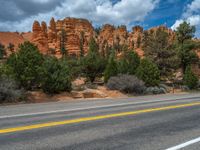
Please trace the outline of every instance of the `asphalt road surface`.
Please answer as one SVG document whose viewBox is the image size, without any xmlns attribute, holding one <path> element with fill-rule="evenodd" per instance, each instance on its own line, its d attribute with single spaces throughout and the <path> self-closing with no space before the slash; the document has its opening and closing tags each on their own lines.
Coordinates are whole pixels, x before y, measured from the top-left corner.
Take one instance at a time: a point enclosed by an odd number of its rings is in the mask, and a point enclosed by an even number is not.
<svg viewBox="0 0 200 150">
<path fill-rule="evenodd" d="M 0 106 L 0 150 L 84 150 L 176 150 L 180 149 L 187 150 L 200 150 L 200 94 L 182 94 L 180 95 L 167 95 L 149 96 L 120 99 L 109 99 L 85 100 L 37 104 L 26 104 L 7 106 Z"/>
</svg>

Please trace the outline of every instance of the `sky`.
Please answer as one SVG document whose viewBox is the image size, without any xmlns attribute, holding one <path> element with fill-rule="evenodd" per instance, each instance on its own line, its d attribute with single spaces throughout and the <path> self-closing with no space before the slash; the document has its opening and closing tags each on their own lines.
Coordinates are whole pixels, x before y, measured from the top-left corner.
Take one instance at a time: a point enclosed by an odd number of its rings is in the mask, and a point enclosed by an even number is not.
<svg viewBox="0 0 200 150">
<path fill-rule="evenodd" d="M 200 0 L 0 0 L 0 31 L 17 31 L 22 32 L 31 31 L 32 25 L 34 20 L 43 21 L 49 22 L 52 16 L 56 19 L 62 19 L 66 17 L 70 17 L 85 18 L 92 22 L 93 26 L 98 27 L 103 25 L 107 23 L 115 25 L 126 25 L 129 30 L 136 25 L 140 25 L 147 29 L 156 26 L 161 25 L 165 25 L 174 30 L 184 21 L 186 21 L 192 25 L 196 26 L 196 37 L 200 37 Z"/>
</svg>

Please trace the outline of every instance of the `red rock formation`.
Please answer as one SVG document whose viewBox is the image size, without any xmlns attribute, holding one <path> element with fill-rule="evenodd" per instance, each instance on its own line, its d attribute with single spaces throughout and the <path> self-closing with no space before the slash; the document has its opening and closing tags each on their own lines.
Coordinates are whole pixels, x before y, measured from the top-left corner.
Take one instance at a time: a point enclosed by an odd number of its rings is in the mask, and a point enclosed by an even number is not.
<svg viewBox="0 0 200 150">
<path fill-rule="evenodd" d="M 32 32 L 22 32 L 21 34 L 25 41 L 31 41 L 32 39 Z"/>
<path fill-rule="evenodd" d="M 66 34 L 66 38 L 65 41 L 67 52 L 68 50 L 69 55 L 74 55 L 79 56 L 80 54 L 80 43 L 81 33 L 83 33 L 84 43 L 83 44 L 84 51 L 87 52 L 88 50 L 88 45 L 89 41 L 94 35 L 94 30 L 91 24 L 88 20 L 82 19 L 68 18 L 63 19 L 65 20 L 60 20 L 56 22 L 57 39 L 56 50 L 59 51 L 60 47 L 60 37 L 63 30 Z"/>
<path fill-rule="evenodd" d="M 32 38 L 34 39 L 38 38 L 40 33 L 41 33 L 41 27 L 39 22 L 38 21 L 34 21 L 32 29 L 33 33 Z"/>
<path fill-rule="evenodd" d="M 129 33 L 128 42 L 129 48 L 135 50 L 138 54 L 141 58 L 142 57 L 144 56 L 144 51 L 143 53 L 142 47 L 143 33 L 144 35 L 143 30 L 144 29 L 140 26 L 136 26 L 132 28 L 132 32 Z"/>
<path fill-rule="evenodd" d="M 100 45 L 106 42 L 109 46 L 113 46 L 114 42 L 114 35 L 115 27 L 111 25 L 107 24 L 105 25 L 104 25 L 99 34 L 98 39 Z"/>
<path fill-rule="evenodd" d="M 105 52 L 108 46 L 109 47 L 114 47 L 118 50 L 119 54 L 123 48 L 123 46 L 125 46 L 129 47 L 128 44 L 127 37 L 128 39 L 128 32 L 126 28 L 126 26 L 123 26 L 115 27 L 112 25 L 107 24 L 105 25 L 104 25 L 102 29 L 101 29 L 99 34 L 98 37 L 98 43 L 100 48 L 100 52 L 101 51 Z"/>
<path fill-rule="evenodd" d="M 175 40 L 176 36 L 175 32 L 171 30 L 172 29 L 165 27 L 167 26 L 162 25 L 161 26 L 150 28 L 152 29 L 146 30 L 149 32 L 154 32 L 154 33 L 158 30 L 164 31 L 167 32 L 170 38 L 170 41 L 173 42 Z"/>
<path fill-rule="evenodd" d="M 127 44 L 127 38 L 128 34 L 127 30 L 125 26 L 121 26 L 116 28 L 114 26 L 107 24 L 105 25 L 104 25 L 98 37 L 98 40 L 100 45 L 106 42 L 109 46 L 115 46 L 113 45 L 118 44 L 122 45 Z"/>
<path fill-rule="evenodd" d="M 7 47 L 10 45 L 8 44 L 13 44 L 14 46 L 14 51 L 16 51 L 19 45 L 23 43 L 24 43 L 25 40 L 21 34 L 17 32 L 0 32 L 0 43 L 4 45 L 6 49 L 7 56 L 8 56 L 12 53 Z"/>
<path fill-rule="evenodd" d="M 50 22 L 50 25 L 48 29 L 48 42 L 50 46 L 50 47 L 55 49 L 57 47 L 55 45 L 57 38 L 56 23 L 53 17 Z"/>
<path fill-rule="evenodd" d="M 43 21 L 41 27 L 40 25 L 36 20 L 33 25 L 33 36 L 32 41 L 36 44 L 37 44 L 41 51 L 43 52 L 44 51 L 48 53 L 49 49 L 54 50 L 58 58 L 61 54 L 61 40 L 63 44 L 64 43 L 65 48 L 67 51 L 69 55 L 74 55 L 79 56 L 80 54 L 80 43 L 81 33 L 83 33 L 82 36 L 84 39 L 83 47 L 85 52 L 89 51 L 88 50 L 88 45 L 90 38 L 94 36 L 95 33 L 93 28 L 90 22 L 89 21 L 84 19 L 66 18 L 63 20 L 58 20 L 56 23 L 53 17 L 48 28 L 48 30 L 46 25 Z M 63 32 L 65 35 L 64 39 L 62 39 L 63 37 Z M 46 41 L 48 42 L 46 44 L 45 40 Z M 40 49 L 42 48 L 43 50 Z"/>
<path fill-rule="evenodd" d="M 41 29 L 46 38 L 48 38 L 47 31 L 47 27 L 46 22 L 43 21 L 41 24 Z"/>
<path fill-rule="evenodd" d="M 126 26 L 115 27 L 112 25 L 107 24 L 103 26 L 99 33 L 95 33 L 94 29 L 91 23 L 87 20 L 83 19 L 69 18 L 65 18 L 64 20 L 60 20 L 56 21 L 53 17 L 50 21 L 49 26 L 44 22 L 41 22 L 41 26 L 38 21 L 33 22 L 32 32 L 19 34 L 17 33 L 13 33 L 7 32 L 9 33 L 0 32 L 0 42 L 7 46 L 9 43 L 13 43 L 17 49 L 19 43 L 20 44 L 27 40 L 32 42 L 37 45 L 40 51 L 44 54 L 50 53 L 53 51 L 56 56 L 59 57 L 61 56 L 61 41 L 64 41 L 64 45 L 66 50 L 68 51 L 69 55 L 76 55 L 76 56 L 80 55 L 80 46 L 81 40 L 83 43 L 83 48 L 86 55 L 87 52 L 90 38 L 93 37 L 96 39 L 101 51 L 105 51 L 108 47 L 117 47 L 121 49 L 125 46 L 135 51 L 142 57 L 145 55 L 142 49 L 142 40 L 144 36 L 144 32 L 142 27 L 138 26 L 133 27 L 131 32 L 127 32 Z M 145 32 L 154 32 L 160 29 L 165 31 L 170 35 L 172 42 L 175 38 L 175 33 L 170 29 L 164 26 L 160 26 L 148 30 Z M 63 30 L 65 34 L 65 38 L 62 35 Z M 200 55 L 199 49 L 197 52 Z"/>
<path fill-rule="evenodd" d="M 115 26 L 107 24 L 103 26 L 98 35 L 95 33 L 94 29 L 89 21 L 84 19 L 68 18 L 63 19 L 65 20 L 59 20 L 56 22 L 53 17 L 49 24 L 48 29 L 45 22 L 41 22 L 41 27 L 38 21 L 34 22 L 33 27 L 33 36 L 32 40 L 40 49 L 43 53 L 51 50 L 55 51 L 56 56 L 61 56 L 61 46 L 63 42 L 66 50 L 67 50 L 69 55 L 76 55 L 76 56 L 80 55 L 80 42 L 83 41 L 84 52 L 87 53 L 88 49 L 88 44 L 91 37 L 95 37 L 96 38 L 100 48 L 100 51 L 104 51 L 108 47 L 117 47 L 120 52 L 124 46 L 134 50 L 142 57 L 145 55 L 142 49 L 142 42 L 144 34 L 143 28 L 139 26 L 132 27 L 132 32 L 128 32 L 125 26 L 113 27 Z M 170 35 L 172 40 L 174 40 L 175 36 L 174 32 L 164 26 L 160 26 L 151 29 L 146 32 L 153 32 L 159 29 L 164 30 Z M 62 33 L 65 33 L 64 41 L 63 39 Z"/>
<path fill-rule="evenodd" d="M 31 41 L 35 44 L 37 45 L 41 52 L 41 53 L 46 54 L 47 54 L 49 48 L 48 47 L 48 40 L 46 28 L 47 28 L 46 25 L 47 24 L 43 22 L 41 27 L 40 24 L 38 21 L 34 21 L 32 29 L 33 33 L 32 35 L 32 39 Z"/>
</svg>

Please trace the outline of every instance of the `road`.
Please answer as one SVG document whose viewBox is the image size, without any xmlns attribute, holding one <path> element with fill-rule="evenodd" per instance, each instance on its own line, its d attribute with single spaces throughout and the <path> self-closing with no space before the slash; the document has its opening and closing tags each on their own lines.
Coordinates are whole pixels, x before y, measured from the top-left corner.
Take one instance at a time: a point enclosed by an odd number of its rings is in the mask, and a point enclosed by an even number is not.
<svg viewBox="0 0 200 150">
<path fill-rule="evenodd" d="M 175 150 L 179 149 L 188 150 L 200 150 L 200 94 L 186 94 L 172 95 L 167 95 L 149 96 L 129 98 L 109 99 L 85 100 L 51 103 L 33 104 L 24 104 L 8 106 L 0 106 L 0 150 L 86 150 L 156 150 Z"/>
</svg>

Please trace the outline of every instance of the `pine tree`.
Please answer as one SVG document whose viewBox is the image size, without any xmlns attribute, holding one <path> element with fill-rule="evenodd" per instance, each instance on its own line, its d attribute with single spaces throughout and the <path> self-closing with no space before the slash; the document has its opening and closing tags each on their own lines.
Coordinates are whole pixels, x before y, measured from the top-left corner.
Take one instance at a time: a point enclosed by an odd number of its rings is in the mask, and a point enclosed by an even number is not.
<svg viewBox="0 0 200 150">
<path fill-rule="evenodd" d="M 44 59 L 43 60 L 43 55 L 41 54 L 36 46 L 29 42 L 25 42 L 19 46 L 19 48 L 18 52 L 13 54 L 8 58 L 7 63 L 12 67 L 16 78 L 19 82 L 21 86 L 28 90 L 31 90 L 35 88 L 39 87 L 40 84 L 42 79 L 41 73 L 42 73 L 43 68 L 41 67 Z"/>
<path fill-rule="evenodd" d="M 198 84 L 198 80 L 197 76 L 193 73 L 190 66 L 187 66 L 186 69 L 184 76 L 184 81 L 185 85 L 186 85 L 191 89 L 195 89 L 196 88 Z"/>
<path fill-rule="evenodd" d="M 82 30 L 80 37 L 80 56 L 83 57 L 84 55 L 84 32 Z"/>
<path fill-rule="evenodd" d="M 162 30 L 163 29 L 158 29 L 157 31 L 153 32 L 145 32 L 144 37 L 144 42 L 143 47 L 145 54 L 146 57 L 148 58 L 157 65 L 160 71 L 162 77 L 169 77 L 173 74 L 174 70 L 178 68 L 180 60 L 179 60 L 177 51 L 176 50 L 173 43 L 171 42 L 169 38 L 170 38 L 167 32 Z"/>
<path fill-rule="evenodd" d="M 105 68 L 105 65 L 106 61 L 100 56 L 98 46 L 94 38 L 91 38 L 89 46 L 89 51 L 87 55 L 83 59 L 83 69 L 84 73 L 88 79 L 92 82 L 94 82 L 95 78 L 102 75 Z"/>
<path fill-rule="evenodd" d="M 2 59 L 5 55 L 6 53 L 5 46 L 0 43 L 0 59 Z"/>
<path fill-rule="evenodd" d="M 93 37 L 90 39 L 89 46 L 89 52 L 96 52 L 94 53 L 99 54 L 99 49 L 98 45 Z"/>
<path fill-rule="evenodd" d="M 140 48 L 141 44 L 141 36 L 139 35 L 137 39 L 137 48 Z"/>
<path fill-rule="evenodd" d="M 154 63 L 147 59 L 142 59 L 144 60 L 141 60 L 140 66 L 138 68 L 136 72 L 136 75 L 137 77 L 145 82 L 147 86 L 158 86 L 160 82 L 160 73 L 158 67 Z"/>
<path fill-rule="evenodd" d="M 179 54 L 179 56 L 181 60 L 181 65 L 183 72 L 184 73 L 185 73 L 187 66 L 190 65 L 196 61 L 198 61 L 198 58 L 196 54 L 193 50 L 195 46 L 195 42 L 191 40 L 194 36 L 195 32 L 196 31 L 195 26 L 191 26 L 189 23 L 185 22 L 181 23 L 183 24 L 180 24 L 176 31 L 177 39 L 177 47 Z"/>
<path fill-rule="evenodd" d="M 113 76 L 116 76 L 118 73 L 118 67 L 117 62 L 116 62 L 113 54 L 111 55 L 110 56 L 110 57 L 104 73 L 104 82 L 107 83 L 109 79 Z"/>
<path fill-rule="evenodd" d="M 118 69 L 119 73 L 124 74 L 128 74 L 133 75 L 135 74 L 137 69 L 140 64 L 140 58 L 137 53 L 132 50 L 128 50 L 127 52 L 124 52 L 123 56 L 118 62 Z"/>
<path fill-rule="evenodd" d="M 7 47 L 10 52 L 13 53 L 14 53 L 14 46 L 15 48 L 14 44 L 10 43 L 9 43 L 8 47 Z"/>
<path fill-rule="evenodd" d="M 62 29 L 60 37 L 60 49 L 62 56 L 68 56 L 68 52 L 66 48 L 66 31 L 63 29 Z"/>
<path fill-rule="evenodd" d="M 59 60 L 55 57 L 51 56 L 47 56 L 49 57 L 46 57 L 44 63 L 43 62 L 43 67 L 44 71 L 43 76 L 41 87 L 42 88 L 44 92 L 51 94 L 58 93 L 66 91 L 71 91 L 71 80 L 70 69 L 69 69 L 67 61 L 65 59 L 61 59 Z"/>
</svg>

